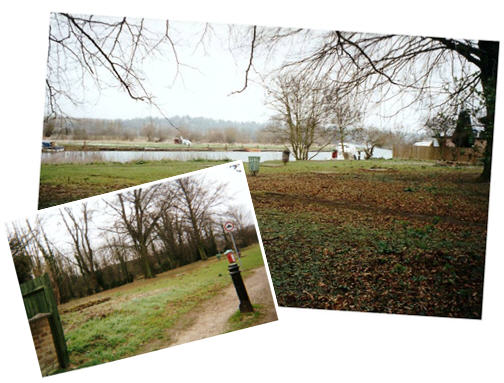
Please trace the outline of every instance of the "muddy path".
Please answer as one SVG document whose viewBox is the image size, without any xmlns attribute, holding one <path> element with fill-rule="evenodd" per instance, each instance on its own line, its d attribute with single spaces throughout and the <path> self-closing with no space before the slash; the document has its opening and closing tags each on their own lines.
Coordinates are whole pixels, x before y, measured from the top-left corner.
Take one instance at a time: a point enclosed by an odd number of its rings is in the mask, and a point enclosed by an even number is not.
<svg viewBox="0 0 504 383">
<path fill-rule="evenodd" d="M 234 286 L 231 284 L 223 289 L 214 297 L 200 304 L 193 309 L 179 320 L 173 327 L 169 329 L 166 337 L 162 340 L 155 340 L 144 346 L 140 353 L 152 351 L 201 339 L 221 334 L 229 331 L 228 324 L 228 319 L 235 313 L 238 308 L 239 303 Z M 251 302 L 255 305 L 261 305 L 263 314 L 255 325 L 277 320 L 277 317 L 272 296 L 268 281 L 266 272 L 263 266 L 252 271 L 244 280 Z"/>
</svg>

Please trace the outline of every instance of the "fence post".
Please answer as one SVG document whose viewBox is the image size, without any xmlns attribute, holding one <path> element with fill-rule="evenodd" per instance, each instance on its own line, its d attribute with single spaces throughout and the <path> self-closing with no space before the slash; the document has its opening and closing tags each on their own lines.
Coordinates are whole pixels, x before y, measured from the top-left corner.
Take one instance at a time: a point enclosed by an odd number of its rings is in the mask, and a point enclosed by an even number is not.
<svg viewBox="0 0 504 383">
<path fill-rule="evenodd" d="M 42 276 L 33 280 L 28 281 L 20 285 L 26 312 L 29 319 L 39 313 L 50 313 L 49 322 L 53 339 L 57 354 L 59 363 L 62 368 L 66 368 L 69 364 L 69 358 L 65 339 L 60 317 L 58 312 L 57 303 L 53 293 L 50 280 L 47 273 Z"/>
<path fill-rule="evenodd" d="M 58 312 L 57 303 L 53 293 L 50 281 L 48 274 L 44 274 L 43 279 L 45 287 L 45 296 L 48 303 L 49 308 L 52 315 L 50 319 L 51 324 L 51 328 L 53 335 L 57 351 L 60 364 L 62 368 L 66 368 L 69 364 L 69 358 L 65 339 L 60 317 Z"/>
</svg>

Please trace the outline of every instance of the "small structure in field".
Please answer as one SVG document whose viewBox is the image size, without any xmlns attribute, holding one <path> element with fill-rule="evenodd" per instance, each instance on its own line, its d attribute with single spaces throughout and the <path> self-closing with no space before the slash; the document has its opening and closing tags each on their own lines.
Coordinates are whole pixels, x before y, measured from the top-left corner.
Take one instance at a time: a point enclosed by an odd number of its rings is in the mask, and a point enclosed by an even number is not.
<svg viewBox="0 0 504 383">
<path fill-rule="evenodd" d="M 249 170 L 253 176 L 256 176 L 259 171 L 260 156 L 249 156 L 248 159 Z"/>
<path fill-rule="evenodd" d="M 289 163 L 290 151 L 289 149 L 285 149 L 282 153 L 282 160 L 284 164 L 285 165 L 286 165 L 288 161 Z"/>
</svg>

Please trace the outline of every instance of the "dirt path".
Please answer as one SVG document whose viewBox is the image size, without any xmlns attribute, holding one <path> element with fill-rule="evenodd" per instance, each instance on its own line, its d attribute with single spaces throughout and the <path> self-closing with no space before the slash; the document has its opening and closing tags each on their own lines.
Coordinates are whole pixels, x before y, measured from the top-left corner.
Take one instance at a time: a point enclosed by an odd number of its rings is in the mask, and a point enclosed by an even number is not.
<svg viewBox="0 0 504 383">
<path fill-rule="evenodd" d="M 220 291 L 215 297 L 200 304 L 179 320 L 177 324 L 169 330 L 169 340 L 161 340 L 152 342 L 146 346 L 142 353 L 205 338 L 224 333 L 228 330 L 228 319 L 235 313 L 238 308 L 239 303 L 234 286 L 231 284 Z M 244 281 L 246 287 L 251 301 L 254 305 L 258 304 L 262 306 L 262 311 L 264 314 L 256 324 L 266 323 L 276 320 L 277 318 L 271 291 L 269 286 L 266 272 L 264 266 L 253 270 L 251 275 L 247 276 Z"/>
</svg>

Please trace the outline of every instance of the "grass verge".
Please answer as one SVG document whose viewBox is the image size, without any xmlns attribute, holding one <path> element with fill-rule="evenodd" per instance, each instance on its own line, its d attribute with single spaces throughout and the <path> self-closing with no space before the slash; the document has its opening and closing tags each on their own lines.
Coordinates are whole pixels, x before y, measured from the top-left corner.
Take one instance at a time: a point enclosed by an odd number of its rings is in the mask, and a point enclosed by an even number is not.
<svg viewBox="0 0 504 383">
<path fill-rule="evenodd" d="M 79 368 L 98 364 L 134 355 L 144 345 L 153 339 L 164 339 L 169 328 L 174 325 L 179 318 L 200 303 L 214 296 L 220 289 L 232 283 L 227 271 L 227 261 L 212 259 L 198 264 L 187 270 L 182 267 L 178 274 L 175 270 L 159 275 L 153 280 L 135 282 L 115 289 L 100 293 L 100 297 L 110 296 L 111 300 L 82 310 L 61 315 L 72 368 Z M 242 268 L 245 272 L 263 265 L 262 257 L 258 244 L 243 250 Z M 96 295 L 64 304 L 66 309 L 80 304 L 86 299 L 96 299 Z"/>
<path fill-rule="evenodd" d="M 259 323 L 264 316 L 265 315 L 262 311 L 263 309 L 262 305 L 253 305 L 254 312 L 250 313 L 241 313 L 238 309 L 228 320 L 228 332 L 230 332 L 250 327 L 255 325 Z"/>
</svg>

